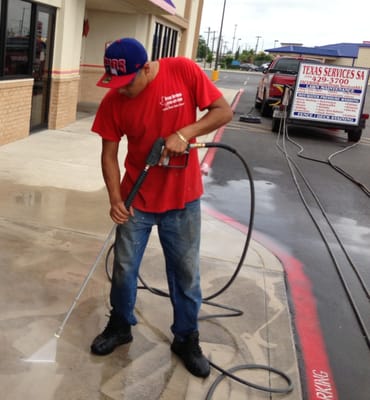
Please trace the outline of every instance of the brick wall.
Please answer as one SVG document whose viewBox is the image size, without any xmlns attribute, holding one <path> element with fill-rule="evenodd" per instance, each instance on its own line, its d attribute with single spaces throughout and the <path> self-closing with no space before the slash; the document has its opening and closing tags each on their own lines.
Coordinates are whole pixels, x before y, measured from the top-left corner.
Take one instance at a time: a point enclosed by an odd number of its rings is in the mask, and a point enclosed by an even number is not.
<svg viewBox="0 0 370 400">
<path fill-rule="evenodd" d="M 23 138 L 29 136 L 31 108 L 32 95 L 33 79 L 25 79 L 23 80 L 18 80 L 0 81 L 0 145 L 12 142 Z"/>
<path fill-rule="evenodd" d="M 59 129 L 75 121 L 76 119 L 77 102 L 78 98 L 79 82 L 80 79 L 78 75 L 77 77 L 58 79 L 53 79 L 52 83 L 50 100 L 49 115 L 49 121 L 48 125 L 49 129 Z"/>
<path fill-rule="evenodd" d="M 97 81 L 100 79 L 104 72 L 104 68 L 91 68 L 82 66 L 80 72 L 81 76 L 79 92 L 79 102 L 84 103 L 92 103 L 99 104 L 101 100 L 107 91 L 107 89 L 96 86 Z"/>
</svg>

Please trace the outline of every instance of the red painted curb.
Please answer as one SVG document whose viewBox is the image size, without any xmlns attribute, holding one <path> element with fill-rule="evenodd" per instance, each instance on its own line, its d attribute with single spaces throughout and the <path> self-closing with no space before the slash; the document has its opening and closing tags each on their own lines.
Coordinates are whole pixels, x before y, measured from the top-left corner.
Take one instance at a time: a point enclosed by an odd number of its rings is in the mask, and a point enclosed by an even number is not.
<svg viewBox="0 0 370 400">
<path fill-rule="evenodd" d="M 204 157 L 201 163 L 201 170 L 203 174 L 207 175 L 212 164 L 216 153 L 217 148 L 212 147 L 214 148 L 209 148 Z M 225 126 L 222 126 L 222 127 L 218 129 L 212 141 L 217 143 L 221 141 L 223 133 L 224 133 Z M 231 107 L 234 112 L 236 110 L 235 109 L 240 99 L 240 98 L 244 91 L 243 89 L 240 89 L 234 99 Z"/>
</svg>

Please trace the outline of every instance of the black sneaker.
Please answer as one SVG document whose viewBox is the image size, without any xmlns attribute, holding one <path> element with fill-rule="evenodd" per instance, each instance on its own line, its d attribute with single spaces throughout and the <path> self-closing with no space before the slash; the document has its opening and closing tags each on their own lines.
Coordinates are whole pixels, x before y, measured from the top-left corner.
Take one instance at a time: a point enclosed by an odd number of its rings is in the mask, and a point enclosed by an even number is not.
<svg viewBox="0 0 370 400">
<path fill-rule="evenodd" d="M 198 377 L 208 377 L 210 373 L 210 365 L 208 360 L 203 354 L 201 349 L 199 345 L 199 333 L 196 331 L 186 337 L 184 341 L 181 341 L 175 338 L 171 346 L 171 350 L 177 355 L 181 358 L 185 366 L 189 372 Z"/>
<path fill-rule="evenodd" d="M 104 331 L 95 338 L 91 345 L 91 352 L 96 355 L 106 355 L 112 352 L 117 347 L 123 344 L 131 342 L 133 339 L 131 332 L 131 325 L 123 324 L 121 319 L 116 315 L 112 312 L 108 323 Z"/>
</svg>

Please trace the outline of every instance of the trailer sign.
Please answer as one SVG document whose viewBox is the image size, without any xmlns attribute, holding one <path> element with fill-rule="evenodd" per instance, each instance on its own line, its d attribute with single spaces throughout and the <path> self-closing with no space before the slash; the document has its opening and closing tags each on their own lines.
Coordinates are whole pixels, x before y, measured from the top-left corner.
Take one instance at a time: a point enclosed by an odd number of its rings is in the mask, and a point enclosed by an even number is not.
<svg viewBox="0 0 370 400">
<path fill-rule="evenodd" d="M 369 71 L 368 69 L 356 67 L 301 63 L 298 74 L 292 101 L 292 106 L 290 112 L 290 116 L 291 120 L 312 121 L 338 125 L 355 126 L 359 125 L 367 88 Z"/>
</svg>

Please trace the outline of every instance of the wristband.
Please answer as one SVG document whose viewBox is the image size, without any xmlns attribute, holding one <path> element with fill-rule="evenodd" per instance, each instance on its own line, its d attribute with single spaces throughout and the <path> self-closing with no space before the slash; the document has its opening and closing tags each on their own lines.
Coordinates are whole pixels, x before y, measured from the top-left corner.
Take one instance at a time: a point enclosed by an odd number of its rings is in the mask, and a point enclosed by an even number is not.
<svg viewBox="0 0 370 400">
<path fill-rule="evenodd" d="M 188 140 L 178 131 L 175 132 L 179 139 L 184 142 L 184 143 L 189 144 Z"/>
</svg>

